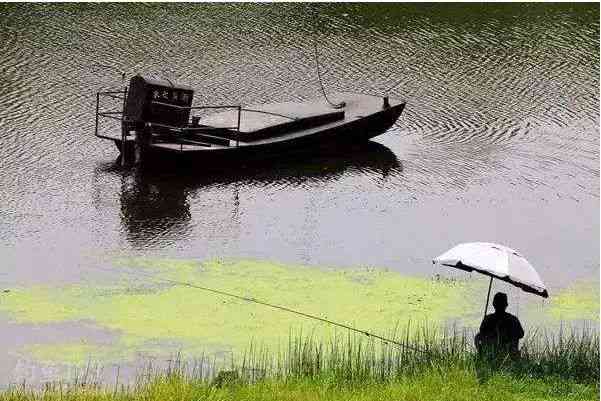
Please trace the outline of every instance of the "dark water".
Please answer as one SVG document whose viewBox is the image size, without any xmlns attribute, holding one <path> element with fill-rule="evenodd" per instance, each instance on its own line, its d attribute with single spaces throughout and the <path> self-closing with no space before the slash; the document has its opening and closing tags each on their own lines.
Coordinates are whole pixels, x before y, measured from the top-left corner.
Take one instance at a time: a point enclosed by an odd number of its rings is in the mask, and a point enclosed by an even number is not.
<svg viewBox="0 0 601 401">
<path fill-rule="evenodd" d="M 354 266 L 381 266 L 409 274 L 432 275 L 430 259 L 458 242 L 483 240 L 504 243 L 524 253 L 537 268 L 552 293 L 579 280 L 599 280 L 599 6 L 583 4 L 468 4 L 451 5 L 409 4 L 259 5 L 255 4 L 115 5 L 0 5 L 0 189 L 0 287 L 87 281 L 105 255 L 146 255 L 204 259 L 217 256 L 265 259 L 313 265 Z M 120 72 L 168 78 L 196 88 L 195 101 L 201 104 L 248 104 L 319 97 L 313 43 L 317 40 L 325 88 L 406 98 L 408 105 L 398 124 L 364 149 L 256 169 L 233 166 L 231 171 L 208 175 L 200 171 L 154 174 L 117 168 L 114 144 L 93 137 L 95 91 L 122 86 Z M 12 328 L 15 338 L 31 332 Z"/>
</svg>

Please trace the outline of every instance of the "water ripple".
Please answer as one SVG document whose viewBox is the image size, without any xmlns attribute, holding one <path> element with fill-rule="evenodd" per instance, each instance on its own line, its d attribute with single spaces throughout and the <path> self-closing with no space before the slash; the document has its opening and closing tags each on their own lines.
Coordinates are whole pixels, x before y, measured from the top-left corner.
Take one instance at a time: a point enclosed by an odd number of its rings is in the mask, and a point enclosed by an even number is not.
<svg viewBox="0 0 601 401">
<path fill-rule="evenodd" d="M 180 195 L 189 197 L 190 209 L 202 191 L 229 192 L 235 186 L 250 196 L 264 191 L 275 197 L 296 190 L 302 196 L 324 197 L 335 204 L 372 190 L 390 201 L 427 197 L 459 196 L 468 189 L 500 184 L 532 191 L 551 191 L 562 197 L 583 196 L 598 198 L 599 156 L 599 90 L 598 23 L 588 11 L 563 10 L 559 5 L 544 10 L 516 4 L 509 14 L 499 5 L 482 14 L 471 5 L 458 5 L 457 21 L 442 18 L 441 5 L 416 9 L 409 5 L 384 6 L 384 18 L 377 5 L 304 5 L 213 4 L 61 5 L 2 5 L 0 36 L 1 68 L 7 78 L 0 81 L 0 113 L 2 184 L 10 196 L 2 202 L 16 209 L 21 204 L 36 204 L 36 193 L 53 178 L 53 194 L 60 188 L 69 193 L 70 177 L 82 175 L 77 166 L 109 162 L 117 156 L 111 143 L 98 143 L 92 135 L 95 91 L 122 86 L 121 72 L 173 79 L 196 88 L 196 103 L 254 103 L 297 100 L 319 96 L 313 45 L 317 43 L 325 88 L 401 97 L 409 104 L 401 120 L 381 140 L 389 151 L 379 152 L 369 160 L 342 161 L 334 157 L 315 161 L 315 169 L 295 166 L 278 175 L 256 173 L 242 178 L 235 176 L 189 184 Z M 166 217 L 153 241 L 186 235 L 186 224 L 170 226 Z M 153 230 L 143 226 L 135 237 L 141 240 Z M 342 194 L 332 198 L 328 191 Z"/>
</svg>

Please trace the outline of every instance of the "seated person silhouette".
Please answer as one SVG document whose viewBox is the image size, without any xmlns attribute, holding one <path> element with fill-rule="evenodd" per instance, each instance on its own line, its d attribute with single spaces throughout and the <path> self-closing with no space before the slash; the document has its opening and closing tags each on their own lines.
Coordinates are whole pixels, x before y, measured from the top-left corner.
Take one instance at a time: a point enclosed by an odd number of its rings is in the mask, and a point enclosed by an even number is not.
<svg viewBox="0 0 601 401">
<path fill-rule="evenodd" d="M 508 305 L 506 293 L 497 292 L 494 297 L 493 301 L 494 313 L 485 316 L 481 324 L 479 332 L 475 337 L 475 344 L 479 354 L 499 355 L 503 356 L 508 354 L 512 357 L 519 357 L 518 341 L 525 335 L 523 329 L 517 317 L 505 311 Z"/>
</svg>

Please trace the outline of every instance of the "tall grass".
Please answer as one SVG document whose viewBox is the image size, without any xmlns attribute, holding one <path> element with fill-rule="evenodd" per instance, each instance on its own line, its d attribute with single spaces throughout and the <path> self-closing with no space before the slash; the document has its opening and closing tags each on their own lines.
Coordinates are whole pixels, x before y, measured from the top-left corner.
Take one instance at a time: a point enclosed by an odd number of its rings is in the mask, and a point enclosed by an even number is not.
<svg viewBox="0 0 601 401">
<path fill-rule="evenodd" d="M 451 369 L 466 369 L 484 375 L 501 372 L 518 377 L 530 377 L 543 378 L 552 376 L 584 383 L 599 383 L 599 332 L 588 328 L 564 330 L 554 333 L 538 331 L 526 338 L 522 345 L 520 358 L 514 359 L 500 357 L 493 360 L 481 358 L 476 354 L 473 343 L 473 332 L 454 328 L 445 330 L 423 327 L 418 330 L 407 328 L 401 333 L 395 331 L 388 337 L 393 339 L 394 343 L 357 335 L 335 336 L 327 340 L 317 339 L 310 335 L 291 335 L 286 349 L 273 353 L 264 348 L 253 346 L 243 355 L 241 363 L 232 367 L 243 381 L 253 381 L 267 377 L 273 377 L 278 379 L 327 377 L 338 382 L 370 381 L 383 382 L 434 371 L 442 373 Z"/>
<path fill-rule="evenodd" d="M 52 383 L 39 391 L 21 386 L 0 393 L 0 400 L 49 399 L 103 399 L 107 400 L 128 399 L 154 400 L 175 399 L 262 399 L 297 398 L 285 391 L 304 391 L 308 397 L 320 388 L 336 389 L 344 400 L 348 389 L 371 389 L 406 394 L 417 391 L 423 392 L 423 399 L 439 399 L 436 386 L 454 386 L 464 394 L 451 399 L 470 399 L 470 393 L 482 391 L 495 399 L 497 388 L 504 388 L 508 395 L 517 392 L 530 398 L 530 387 L 539 388 L 538 399 L 552 398 L 563 391 L 568 398 L 575 394 L 585 394 L 581 398 L 599 398 L 599 332 L 593 329 L 563 330 L 552 333 L 537 330 L 524 340 L 521 350 L 521 357 L 515 360 L 504 358 L 491 360 L 477 356 L 473 344 L 473 332 L 451 328 L 446 330 L 424 327 L 417 330 L 408 327 L 403 330 L 395 330 L 387 336 L 396 342 L 389 343 L 370 337 L 348 334 L 336 334 L 325 340 L 303 332 L 290 335 L 287 344 L 277 349 L 269 349 L 254 342 L 238 359 L 220 360 L 203 357 L 190 362 L 177 357 L 165 367 L 149 365 L 139 374 L 135 382 L 128 384 L 103 385 L 95 379 L 78 378 L 73 384 Z M 361 399 L 370 399 L 369 391 L 364 394 Z"/>
<path fill-rule="evenodd" d="M 582 328 L 578 330 L 572 329 L 566 330 L 562 327 L 558 333 L 552 334 L 545 331 L 535 330 L 524 342 L 521 352 L 521 358 L 517 361 L 507 365 L 507 369 L 515 374 L 526 375 L 533 377 L 543 377 L 554 376 L 586 383 L 599 383 L 600 372 L 599 367 L 600 358 L 599 345 L 599 333 L 596 329 Z"/>
</svg>

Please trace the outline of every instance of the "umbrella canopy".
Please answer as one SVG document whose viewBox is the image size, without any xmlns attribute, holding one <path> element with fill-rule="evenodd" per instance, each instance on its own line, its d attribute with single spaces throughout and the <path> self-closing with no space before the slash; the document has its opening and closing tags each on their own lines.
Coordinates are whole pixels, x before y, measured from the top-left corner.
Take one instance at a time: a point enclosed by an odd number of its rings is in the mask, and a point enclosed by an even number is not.
<svg viewBox="0 0 601 401">
<path fill-rule="evenodd" d="M 505 246 L 492 243 L 476 242 L 478 243 L 464 243 L 456 246 L 434 259 L 433 262 L 467 271 L 476 271 L 509 283 L 526 291 L 547 298 L 548 293 L 544 284 L 536 271 L 524 257 L 514 250 Z"/>
</svg>

